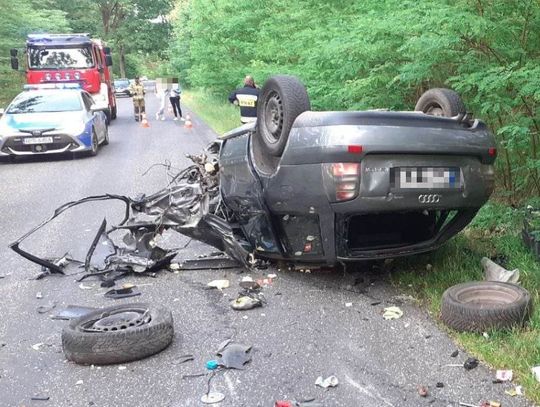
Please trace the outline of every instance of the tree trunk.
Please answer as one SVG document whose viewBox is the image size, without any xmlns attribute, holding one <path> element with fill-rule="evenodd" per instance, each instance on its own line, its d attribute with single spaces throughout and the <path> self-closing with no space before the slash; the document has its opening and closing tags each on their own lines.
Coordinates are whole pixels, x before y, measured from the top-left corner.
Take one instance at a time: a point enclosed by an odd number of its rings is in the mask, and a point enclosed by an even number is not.
<svg viewBox="0 0 540 407">
<path fill-rule="evenodd" d="M 118 50 L 119 52 L 119 63 L 120 77 L 122 78 L 126 78 L 126 71 L 125 54 L 125 50 L 123 46 L 119 46 Z"/>
</svg>

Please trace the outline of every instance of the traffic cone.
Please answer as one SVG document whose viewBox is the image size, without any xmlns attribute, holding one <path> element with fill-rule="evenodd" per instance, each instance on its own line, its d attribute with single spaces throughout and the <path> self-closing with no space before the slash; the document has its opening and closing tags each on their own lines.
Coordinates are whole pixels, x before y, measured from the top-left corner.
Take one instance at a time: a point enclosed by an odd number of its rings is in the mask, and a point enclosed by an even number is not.
<svg viewBox="0 0 540 407">
<path fill-rule="evenodd" d="M 193 124 L 191 120 L 190 115 L 186 115 L 185 121 L 184 123 L 184 127 L 190 129 L 193 127 Z"/>
<path fill-rule="evenodd" d="M 147 119 L 146 113 L 143 113 L 142 116 L 141 126 L 146 128 L 150 127 Z"/>
</svg>

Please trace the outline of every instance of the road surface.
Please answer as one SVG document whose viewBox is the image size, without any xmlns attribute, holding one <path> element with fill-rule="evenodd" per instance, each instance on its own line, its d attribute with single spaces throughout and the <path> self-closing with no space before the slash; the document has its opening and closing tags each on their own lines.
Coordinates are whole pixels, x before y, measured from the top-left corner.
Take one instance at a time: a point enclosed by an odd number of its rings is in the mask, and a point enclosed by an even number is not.
<svg viewBox="0 0 540 407">
<path fill-rule="evenodd" d="M 73 276 L 33 280 L 40 268 L 8 250 L 7 245 L 50 214 L 55 208 L 68 201 L 107 192 L 134 196 L 140 192 L 151 193 L 164 186 L 166 179 L 163 167 L 155 167 L 145 175 L 146 170 L 155 163 L 168 163 L 180 168 L 188 163 L 183 154 L 199 152 L 215 135 L 195 117 L 193 130 L 171 120 L 156 122 L 152 114 L 157 110 L 157 101 L 151 93 L 147 96 L 150 127 L 145 129 L 132 120 L 130 99 L 119 100 L 119 117 L 110 127 L 110 145 L 102 148 L 95 158 L 35 158 L 0 164 L 2 180 L 0 255 L 0 355 L 0 406 L 200 406 L 210 376 L 186 378 L 182 376 L 205 373 L 205 362 L 214 358 L 219 344 L 228 339 L 252 346 L 252 361 L 242 370 L 219 371 L 210 382 L 211 391 L 222 392 L 226 399 L 216 406 L 271 407 L 276 400 L 298 400 L 313 399 L 325 407 L 434 406 L 457 406 L 459 401 L 479 404 L 483 400 L 499 400 L 504 407 L 531 405 L 523 398 L 512 398 L 503 394 L 512 384 L 493 384 L 494 373 L 482 365 L 471 371 L 446 365 L 463 363 L 467 356 L 462 350 L 455 359 L 450 356 L 457 348 L 427 313 L 392 288 L 383 272 L 370 272 L 367 283 L 350 289 L 351 280 L 339 272 L 305 273 L 271 269 L 248 273 L 257 279 L 274 272 L 279 276 L 263 291 L 268 303 L 264 307 L 244 312 L 231 310 L 229 303 L 238 292 L 238 283 L 243 275 L 234 270 L 162 272 L 156 277 L 130 277 L 122 281 L 136 283 L 143 294 L 134 300 L 166 306 L 173 311 L 176 335 L 173 344 L 163 352 L 147 359 L 119 366 L 82 366 L 65 361 L 61 346 L 61 331 L 66 322 L 49 319 L 51 313 L 69 304 L 99 307 L 118 303 L 103 297 L 105 289 L 88 280 L 89 289 L 81 289 Z M 119 213 L 103 204 L 93 204 L 62 217 L 25 246 L 40 254 L 60 255 L 69 249 L 74 256 L 82 256 L 105 213 L 110 222 Z M 382 318 L 383 307 L 398 304 L 404 312 L 402 319 L 387 321 Z M 181 254 L 181 258 L 192 258 L 213 250 L 193 242 Z M 325 390 L 314 386 L 317 377 L 338 376 L 339 386 Z M 222 292 L 206 289 L 207 281 L 228 278 L 232 286 Z M 54 304 L 56 309 L 40 315 L 36 308 Z M 429 394 L 426 398 L 418 395 L 418 386 L 427 386 Z M 179 363 L 180 355 L 193 354 L 194 361 Z M 49 401 L 31 401 L 34 395 L 49 397 Z M 44 344 L 36 350 L 31 345 Z"/>
</svg>

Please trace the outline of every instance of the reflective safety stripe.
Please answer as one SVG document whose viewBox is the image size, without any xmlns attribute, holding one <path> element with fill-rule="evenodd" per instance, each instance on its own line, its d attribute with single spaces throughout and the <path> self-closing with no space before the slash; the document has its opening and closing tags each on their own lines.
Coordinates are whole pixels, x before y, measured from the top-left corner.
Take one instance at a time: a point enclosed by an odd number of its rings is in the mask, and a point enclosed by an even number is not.
<svg viewBox="0 0 540 407">
<path fill-rule="evenodd" d="M 237 94 L 236 97 L 237 97 L 239 106 L 244 107 L 255 107 L 258 97 L 255 95 L 241 94 Z"/>
<path fill-rule="evenodd" d="M 257 117 L 251 117 L 241 116 L 241 121 L 242 123 L 246 123 L 253 122 L 257 120 Z"/>
</svg>

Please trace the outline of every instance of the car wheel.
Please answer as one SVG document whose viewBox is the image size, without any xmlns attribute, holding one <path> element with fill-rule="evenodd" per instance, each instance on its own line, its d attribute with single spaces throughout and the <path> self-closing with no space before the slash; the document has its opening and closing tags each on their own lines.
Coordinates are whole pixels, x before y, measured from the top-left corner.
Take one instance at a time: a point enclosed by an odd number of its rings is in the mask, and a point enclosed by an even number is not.
<svg viewBox="0 0 540 407">
<path fill-rule="evenodd" d="M 157 307 L 142 303 L 133 303 L 114 306 L 94 311 L 72 321 L 64 329 L 62 333 L 62 344 L 64 353 L 67 359 L 80 364 L 95 364 L 99 365 L 129 362 L 147 357 L 163 350 L 171 343 L 174 335 L 173 320 L 171 312 L 165 308 Z"/>
<path fill-rule="evenodd" d="M 257 103 L 257 125 L 256 136 L 260 139 L 263 149 L 273 156 L 280 157 L 283 152 L 289 136 L 289 132 L 295 119 L 302 113 L 310 109 L 310 101 L 306 90 L 303 84 L 294 76 L 279 75 L 271 77 L 266 81 L 262 89 L 260 98 Z"/>
<path fill-rule="evenodd" d="M 95 156 L 98 154 L 99 144 L 98 138 L 94 128 L 92 128 L 91 151 L 90 149 L 89 155 L 91 156 Z"/>
<path fill-rule="evenodd" d="M 104 145 L 108 145 L 110 141 L 109 138 L 109 133 L 108 126 L 105 126 L 104 137 L 104 139 L 102 143 Z"/>
<path fill-rule="evenodd" d="M 531 297 L 528 291 L 521 287 L 510 283 L 486 281 L 458 284 L 446 290 L 442 296 L 441 313 L 441 319 L 449 327 L 459 331 L 483 332 L 493 329 L 507 329 L 517 326 L 522 326 L 529 318 L 532 311 Z"/>
<path fill-rule="evenodd" d="M 111 115 L 111 119 L 113 120 L 117 118 L 117 108 L 116 104 L 113 108 L 112 106 Z"/>
<path fill-rule="evenodd" d="M 447 117 L 453 117 L 466 112 L 465 107 L 461 98 L 455 91 L 443 88 L 433 88 L 435 89 L 430 89 L 421 95 L 415 107 L 415 111 L 421 111 L 429 115 Z"/>
</svg>

